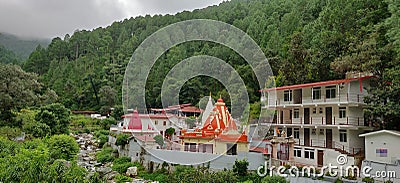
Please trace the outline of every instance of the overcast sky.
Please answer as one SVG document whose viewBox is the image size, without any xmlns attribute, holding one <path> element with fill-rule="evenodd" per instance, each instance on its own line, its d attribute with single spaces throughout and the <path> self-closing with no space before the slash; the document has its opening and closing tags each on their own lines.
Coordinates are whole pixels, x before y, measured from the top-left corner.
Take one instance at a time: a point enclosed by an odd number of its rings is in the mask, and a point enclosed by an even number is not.
<svg viewBox="0 0 400 183">
<path fill-rule="evenodd" d="M 19 36 L 28 37 L 51 38 L 57 36 L 63 37 L 67 33 L 71 34 L 76 29 L 91 29 L 99 27 L 105 27 L 113 22 L 140 15 L 169 14 L 174 14 L 186 10 L 192 10 L 218 4 L 224 0 L 0 0 L 0 32 L 5 32 L 14 34 Z"/>
</svg>

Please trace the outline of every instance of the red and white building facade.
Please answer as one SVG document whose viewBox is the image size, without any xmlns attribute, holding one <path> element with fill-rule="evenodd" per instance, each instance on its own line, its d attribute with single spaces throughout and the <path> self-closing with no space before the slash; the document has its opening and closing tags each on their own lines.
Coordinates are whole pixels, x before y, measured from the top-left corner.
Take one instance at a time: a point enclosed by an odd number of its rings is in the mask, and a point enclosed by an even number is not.
<svg viewBox="0 0 400 183">
<path fill-rule="evenodd" d="M 299 164 L 319 166 L 324 166 L 330 163 L 336 163 L 337 155 L 344 154 L 348 155 L 348 164 L 353 165 L 360 165 L 361 161 L 364 156 L 364 139 L 359 137 L 360 134 L 372 129 L 371 125 L 365 120 L 363 110 L 366 105 L 364 101 L 371 76 L 360 76 L 345 79 L 295 85 L 266 89 L 262 91 L 265 103 L 263 107 L 269 110 L 275 110 L 275 117 L 271 120 L 261 125 L 270 125 L 271 130 L 278 129 L 286 132 L 287 136 L 293 136 L 295 140 L 294 151 L 294 163 Z"/>
</svg>

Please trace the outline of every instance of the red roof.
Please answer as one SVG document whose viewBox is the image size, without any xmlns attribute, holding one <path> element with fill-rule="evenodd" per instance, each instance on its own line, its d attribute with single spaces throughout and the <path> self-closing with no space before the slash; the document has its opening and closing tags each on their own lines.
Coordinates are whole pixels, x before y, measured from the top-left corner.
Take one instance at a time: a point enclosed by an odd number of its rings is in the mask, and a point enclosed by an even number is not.
<svg viewBox="0 0 400 183">
<path fill-rule="evenodd" d="M 247 135 L 243 134 L 223 134 L 223 133 L 219 135 L 216 139 L 216 140 L 230 142 L 243 142 L 247 143 L 248 142 L 247 139 Z"/>
<path fill-rule="evenodd" d="M 257 147 L 251 146 L 253 147 L 250 147 L 249 151 L 255 152 L 259 152 L 263 154 L 269 154 L 268 151 L 268 149 L 266 148 Z"/>
<path fill-rule="evenodd" d="M 174 115 L 168 114 L 139 114 L 139 117 L 142 118 L 146 117 L 150 118 L 161 119 L 168 119 L 172 117 L 174 117 Z M 121 117 L 123 118 L 130 118 L 135 114 L 131 113 L 128 113 L 130 114 L 126 114 Z"/>
<path fill-rule="evenodd" d="M 146 136 L 135 136 L 135 138 L 141 141 L 148 142 L 155 142 L 154 138 Z"/>
<path fill-rule="evenodd" d="M 267 91 L 280 90 L 284 90 L 293 89 L 310 87 L 323 86 L 338 84 L 343 83 L 348 83 L 352 81 L 368 79 L 374 77 L 372 76 L 363 76 L 365 77 L 355 78 L 343 79 L 339 80 L 335 80 L 319 82 L 311 83 L 301 84 L 286 86 L 265 89 L 259 91 Z"/>
<path fill-rule="evenodd" d="M 205 121 L 204 126 L 199 129 L 197 129 L 193 132 L 187 132 L 183 130 L 182 135 L 178 137 L 182 139 L 188 138 L 213 139 L 221 141 L 238 142 L 247 142 L 247 135 L 244 133 L 240 134 L 237 130 L 238 130 L 236 125 L 228 110 L 228 109 L 225 105 L 224 101 L 220 97 L 215 105 L 212 111 Z"/>
<path fill-rule="evenodd" d="M 177 110 L 183 112 L 184 112 L 201 113 L 201 109 L 198 108 L 194 106 L 190 106 L 192 105 L 189 102 L 188 104 L 184 104 L 169 106 L 165 108 L 159 109 L 153 108 L 150 110 L 159 112 L 172 111 Z"/>
<path fill-rule="evenodd" d="M 201 109 L 198 108 L 194 106 L 190 106 L 186 107 L 181 108 L 181 110 L 179 111 L 185 112 L 200 113 L 201 113 Z"/>
</svg>

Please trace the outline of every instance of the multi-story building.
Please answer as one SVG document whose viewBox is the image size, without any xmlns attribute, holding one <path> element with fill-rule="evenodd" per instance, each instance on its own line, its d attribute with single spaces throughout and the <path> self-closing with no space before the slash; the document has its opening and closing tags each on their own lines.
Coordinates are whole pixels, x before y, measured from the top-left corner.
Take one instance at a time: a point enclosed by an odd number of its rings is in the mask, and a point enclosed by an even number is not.
<svg viewBox="0 0 400 183">
<path fill-rule="evenodd" d="M 269 110 L 276 110 L 275 117 L 262 125 L 271 126 L 270 130 L 278 129 L 285 132 L 288 136 L 293 136 L 295 140 L 294 150 L 294 163 L 299 164 L 319 166 L 327 165 L 331 163 L 335 164 L 337 156 L 341 154 L 348 154 L 348 164 L 360 165 L 362 159 L 364 155 L 364 140 L 358 135 L 372 129 L 371 125 L 364 119 L 363 109 L 366 105 L 364 101 L 364 96 L 367 95 L 367 90 L 370 76 L 361 76 L 344 79 L 295 85 L 266 89 L 262 91 L 266 102 L 263 107 Z"/>
</svg>

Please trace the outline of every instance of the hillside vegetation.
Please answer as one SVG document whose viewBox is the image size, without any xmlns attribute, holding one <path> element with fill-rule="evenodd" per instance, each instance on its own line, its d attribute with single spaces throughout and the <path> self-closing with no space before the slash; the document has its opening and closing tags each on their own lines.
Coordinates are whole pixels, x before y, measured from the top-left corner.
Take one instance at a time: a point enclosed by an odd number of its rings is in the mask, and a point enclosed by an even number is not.
<svg viewBox="0 0 400 183">
<path fill-rule="evenodd" d="M 35 49 L 38 45 L 46 46 L 49 44 L 50 40 L 43 39 L 25 38 L 24 39 L 10 34 L 4 33 L 0 33 L 0 45 L 2 45 L 7 49 L 11 51 L 20 58 L 21 62 L 22 61 L 28 58 L 29 56 Z"/>
<path fill-rule="evenodd" d="M 63 38 L 54 38 L 47 48 L 37 47 L 23 67 L 26 71 L 38 73 L 45 85 L 56 91 L 65 106 L 72 109 L 90 109 L 99 110 L 101 106 L 112 106 L 121 102 L 121 86 L 126 65 L 136 47 L 148 36 L 163 27 L 176 22 L 192 19 L 210 19 L 222 21 L 234 25 L 249 34 L 263 50 L 276 76 L 277 86 L 343 78 L 347 71 L 371 72 L 376 76 L 373 97 L 369 98 L 370 108 L 367 113 L 372 120 L 385 121 L 387 126 L 396 127 L 390 124 L 400 116 L 400 105 L 398 101 L 400 73 L 398 63 L 400 56 L 400 32 L 399 1 L 387 0 L 344 0 L 336 1 L 314 0 L 233 0 L 219 5 L 191 12 L 182 12 L 175 15 L 136 17 L 117 22 L 105 28 L 98 28 L 91 31 L 83 30 L 77 31 L 72 35 L 67 35 Z M 258 85 L 254 80 L 254 74 L 248 64 L 237 54 L 228 48 L 214 43 L 195 41 L 176 46 L 160 57 L 149 76 L 146 88 L 147 105 L 153 107 L 161 107 L 160 92 L 163 78 L 175 64 L 184 59 L 196 55 L 211 55 L 226 61 L 234 67 L 246 82 L 251 102 L 259 101 Z M 201 96 L 208 95 L 210 91 L 217 96 L 222 95 L 226 102 L 230 103 L 228 93 L 220 83 L 210 77 L 197 77 L 186 82 L 180 93 L 180 102 L 190 102 L 196 104 Z"/>
</svg>

